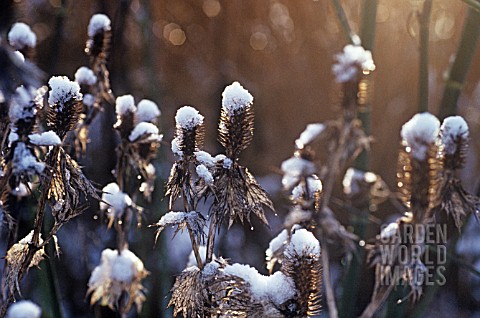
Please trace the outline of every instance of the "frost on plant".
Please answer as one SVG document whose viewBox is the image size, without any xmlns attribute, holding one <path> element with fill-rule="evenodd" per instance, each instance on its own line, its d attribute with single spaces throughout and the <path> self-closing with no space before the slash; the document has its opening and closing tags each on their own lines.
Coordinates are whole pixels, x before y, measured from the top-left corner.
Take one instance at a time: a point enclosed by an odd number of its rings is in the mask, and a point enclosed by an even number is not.
<svg viewBox="0 0 480 318">
<path fill-rule="evenodd" d="M 366 50 L 361 46 L 352 45 L 348 45 L 344 47 L 343 52 L 336 55 L 336 64 L 333 65 L 332 70 L 336 77 L 336 81 L 342 83 L 356 80 L 360 72 L 361 73 L 367 74 L 375 70 L 375 65 L 370 51 Z"/>
<path fill-rule="evenodd" d="M 148 275 L 148 271 L 146 271 L 142 262 L 136 255 L 127 249 L 122 250 L 121 253 L 116 250 L 106 249 L 102 252 L 101 259 L 101 263 L 93 271 L 89 280 L 88 287 L 88 293 L 91 294 L 90 304 L 98 302 L 103 306 L 107 306 L 116 311 L 122 314 L 128 313 L 134 304 L 139 313 L 145 300 L 144 288 L 141 282 Z"/>
</svg>

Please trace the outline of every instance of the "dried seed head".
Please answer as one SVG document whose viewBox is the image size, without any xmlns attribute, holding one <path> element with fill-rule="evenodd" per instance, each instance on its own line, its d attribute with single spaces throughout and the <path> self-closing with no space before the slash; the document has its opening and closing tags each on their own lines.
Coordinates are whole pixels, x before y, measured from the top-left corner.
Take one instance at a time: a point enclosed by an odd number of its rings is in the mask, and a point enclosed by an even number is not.
<svg viewBox="0 0 480 318">
<path fill-rule="evenodd" d="M 161 114 L 161 112 L 156 103 L 150 100 L 144 99 L 138 103 L 136 112 L 135 113 L 135 123 L 137 124 L 141 122 L 148 122 L 155 123 L 157 119 Z"/>
<path fill-rule="evenodd" d="M 295 156 L 282 162 L 281 169 L 284 174 L 282 180 L 282 184 L 284 189 L 288 191 L 294 187 L 303 179 L 307 177 L 312 175 L 315 171 L 315 164 L 311 161 Z"/>
<path fill-rule="evenodd" d="M 434 146 L 438 136 L 440 127 L 440 122 L 434 115 L 425 112 L 414 115 L 408 122 L 403 125 L 401 131 L 402 143 L 406 148 L 406 152 L 411 154 L 415 159 L 420 161 L 427 160 L 427 155 L 429 154 L 430 148 Z"/>
<path fill-rule="evenodd" d="M 31 30 L 30 26 L 22 22 L 19 22 L 14 24 L 8 34 L 8 38 L 9 44 L 17 50 L 21 50 L 26 47 L 33 48 L 36 46 L 36 41 L 37 39 L 35 33 Z"/>
<path fill-rule="evenodd" d="M 146 298 L 144 294 L 144 288 L 141 282 L 149 273 L 145 268 L 141 260 L 132 252 L 126 249 L 119 252 L 116 250 L 106 249 L 102 252 L 101 263 L 93 271 L 89 280 L 87 293 L 92 295 L 90 302 L 92 306 L 99 300 L 101 305 L 106 306 L 124 315 L 129 312 L 134 303 L 138 312 L 141 311 L 142 305 Z"/>
<path fill-rule="evenodd" d="M 33 100 L 35 93 L 34 89 L 28 89 L 22 86 L 16 89 L 16 92 L 11 101 L 8 113 L 9 118 L 12 125 L 12 129 L 21 139 L 25 139 L 25 137 L 31 133 L 35 125 L 35 120 L 37 112 L 37 106 Z"/>
<path fill-rule="evenodd" d="M 336 77 L 336 81 L 340 83 L 348 82 L 357 80 L 360 72 L 364 74 L 368 74 L 375 70 L 375 65 L 370 51 L 366 50 L 361 46 L 357 45 L 348 45 L 344 47 L 343 52 L 335 56 L 337 63 L 333 65 L 332 70 Z"/>
<path fill-rule="evenodd" d="M 451 116 L 444 120 L 440 129 L 440 137 L 442 145 L 442 152 L 444 165 L 446 169 L 460 169 L 465 165 L 466 153 L 468 145 L 469 131 L 468 125 L 464 119 L 460 116 Z"/>
<path fill-rule="evenodd" d="M 90 68 L 83 66 L 76 71 L 76 72 L 74 76 L 75 77 L 75 81 L 80 85 L 91 86 L 96 84 L 97 82 L 97 78 L 94 73 Z"/>
<path fill-rule="evenodd" d="M 237 82 L 234 83 L 226 87 L 222 95 L 223 97 L 218 132 L 219 130 L 218 140 L 226 150 L 226 156 L 233 159 L 238 158 L 241 151 L 248 147 L 253 138 L 254 123 L 253 102 L 253 96 Z"/>
<path fill-rule="evenodd" d="M 199 151 L 203 147 L 205 130 L 203 122 L 204 122 L 204 117 L 194 108 L 190 106 L 184 106 L 178 109 L 175 117 L 176 125 L 175 139 L 172 142 L 172 150 L 175 149 L 174 153 L 182 158 L 189 158 L 193 156 L 195 152 Z"/>
<path fill-rule="evenodd" d="M 116 123 L 114 124 L 114 128 L 117 129 L 120 133 L 121 138 L 127 140 L 135 126 L 134 125 L 134 115 L 136 111 L 136 108 L 133 96 L 131 95 L 124 95 L 116 98 L 116 102 L 115 103 L 117 119 Z"/>
<path fill-rule="evenodd" d="M 108 183 L 102 190 L 102 200 L 100 203 L 100 209 L 107 212 L 107 216 L 109 219 L 109 225 L 113 224 L 114 220 L 121 220 L 128 208 L 132 207 L 133 203 L 130 197 L 125 193 L 121 191 L 117 183 Z"/>
<path fill-rule="evenodd" d="M 295 300 L 297 305 L 296 316 L 301 317 L 319 315 L 321 311 L 322 270 L 320 255 L 320 246 L 318 241 L 313 234 L 305 229 L 299 229 L 292 234 L 290 241 L 287 245 L 284 254 L 284 258 L 281 269 L 283 273 L 294 281 L 296 292 Z"/>
<path fill-rule="evenodd" d="M 71 81 L 65 76 L 54 76 L 48 81 L 50 88 L 48 101 L 49 107 L 47 111 L 47 125 L 52 128 L 62 140 L 65 136 L 67 132 L 75 128 L 82 110 L 82 106 L 81 101 L 83 96 L 80 92 L 80 87 L 77 82 Z"/>
<path fill-rule="evenodd" d="M 104 62 L 106 60 L 110 43 L 111 33 L 111 24 L 110 20 L 106 15 L 102 14 L 94 14 L 90 20 L 88 27 L 88 33 L 89 39 L 87 42 L 85 50 L 87 54 L 91 56 L 93 60 L 100 60 Z"/>
</svg>

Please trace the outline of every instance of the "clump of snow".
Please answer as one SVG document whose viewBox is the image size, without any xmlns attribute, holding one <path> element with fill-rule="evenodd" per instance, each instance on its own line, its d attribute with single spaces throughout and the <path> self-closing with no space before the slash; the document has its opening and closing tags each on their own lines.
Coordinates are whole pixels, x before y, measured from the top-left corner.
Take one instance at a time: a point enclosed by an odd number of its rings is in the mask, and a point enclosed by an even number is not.
<svg viewBox="0 0 480 318">
<path fill-rule="evenodd" d="M 138 103 L 137 108 L 135 115 L 135 119 L 136 123 L 143 122 L 154 122 L 161 114 L 161 112 L 158 107 L 156 103 L 150 100 L 144 99 Z"/>
<path fill-rule="evenodd" d="M 111 22 L 109 18 L 104 14 L 96 14 L 91 17 L 91 18 L 89 22 L 88 29 L 88 36 L 91 37 L 95 36 L 97 33 L 111 30 Z"/>
<path fill-rule="evenodd" d="M 310 161 L 300 158 L 296 157 L 292 157 L 282 162 L 281 169 L 284 173 L 282 180 L 282 184 L 285 189 L 289 189 L 299 182 L 302 176 L 309 176 L 315 172 L 315 165 Z"/>
<path fill-rule="evenodd" d="M 204 151 L 196 151 L 198 152 L 194 152 L 196 160 L 201 164 L 207 167 L 211 167 L 215 166 L 217 159 L 216 161 L 216 156 L 215 158 L 211 156 L 208 152 Z"/>
<path fill-rule="evenodd" d="M 176 117 L 175 115 L 176 124 L 184 129 L 192 129 L 202 124 L 203 124 L 204 117 L 193 107 L 189 106 L 183 106 L 177 110 Z"/>
<path fill-rule="evenodd" d="M 419 113 L 415 115 L 406 123 L 402 126 L 401 133 L 401 137 L 410 149 L 413 157 L 419 161 L 425 160 L 430 146 L 434 144 L 439 134 L 440 124 L 439 120 L 433 115 L 427 112 Z"/>
<path fill-rule="evenodd" d="M 58 104 L 63 105 L 67 102 L 73 99 L 74 100 L 79 101 L 82 99 L 82 95 L 80 92 L 80 87 L 78 83 L 74 81 L 70 81 L 68 77 L 64 76 L 54 76 L 50 78 L 48 83 L 51 89 L 48 101 L 50 105 L 54 105 Z"/>
<path fill-rule="evenodd" d="M 297 148 L 301 149 L 303 148 L 310 143 L 316 138 L 324 131 L 325 127 L 325 125 L 320 123 L 314 123 L 312 124 L 308 124 L 306 128 L 301 134 L 299 138 L 295 141 Z"/>
<path fill-rule="evenodd" d="M 26 47 L 35 48 L 37 39 L 35 34 L 28 25 L 22 22 L 19 22 L 14 24 L 8 34 L 8 40 L 11 46 L 18 50 L 20 50 Z"/>
<path fill-rule="evenodd" d="M 31 185 L 30 183 L 28 188 L 25 183 L 21 182 L 16 186 L 16 187 L 11 189 L 10 193 L 14 196 L 19 197 L 25 197 L 30 195 L 29 190 L 30 187 L 31 189 Z"/>
<path fill-rule="evenodd" d="M 357 77 L 359 70 L 364 73 L 368 73 L 375 70 L 375 65 L 370 51 L 366 50 L 361 46 L 353 45 L 348 45 L 344 47 L 343 52 L 335 56 L 337 63 L 333 65 L 332 70 L 336 77 L 336 81 L 340 83 L 351 81 Z"/>
<path fill-rule="evenodd" d="M 95 97 L 91 94 L 85 94 L 83 98 L 83 104 L 87 106 L 88 107 L 93 107 L 95 103 Z"/>
<path fill-rule="evenodd" d="M 113 262 L 112 267 L 111 278 L 116 281 L 127 284 L 131 283 L 138 271 L 143 270 L 143 264 L 137 256 L 132 252 L 128 250 L 122 250 L 121 254 L 117 255 Z"/>
<path fill-rule="evenodd" d="M 212 175 L 206 166 L 202 164 L 201 164 L 196 167 L 196 171 L 199 177 L 203 179 L 207 185 L 213 185 L 214 179 Z"/>
<path fill-rule="evenodd" d="M 253 97 L 239 82 L 235 82 L 228 86 L 227 86 L 222 94 L 223 99 L 222 100 L 222 105 L 230 116 L 233 116 L 237 110 L 245 108 L 252 105 L 253 101 Z"/>
<path fill-rule="evenodd" d="M 202 273 L 204 277 L 211 277 L 217 274 L 220 267 L 220 264 L 214 260 L 205 265 L 202 271 Z M 200 246 L 199 251 L 203 261 L 205 261 L 205 259 L 206 247 L 202 246 Z M 213 259 L 215 259 L 215 255 L 213 255 Z M 191 256 L 193 255 L 193 251 L 192 250 Z"/>
<path fill-rule="evenodd" d="M 395 222 L 388 224 L 387 226 L 383 228 L 380 234 L 380 239 L 383 240 L 387 240 L 394 236 L 398 231 L 399 227 L 399 225 Z"/>
<path fill-rule="evenodd" d="M 171 149 L 174 154 L 175 155 L 181 159 L 182 157 L 183 159 L 183 152 L 181 149 L 179 141 L 179 137 L 172 139 L 171 145 Z"/>
<path fill-rule="evenodd" d="M 313 254 L 319 256 L 320 254 L 320 246 L 318 241 L 313 234 L 309 231 L 305 229 L 297 229 L 292 235 L 289 243 L 285 251 L 285 255 L 287 255 L 291 257 L 295 257 L 295 255 L 308 255 Z"/>
<path fill-rule="evenodd" d="M 445 153 L 452 155 L 457 151 L 457 142 L 460 140 L 464 141 L 468 138 L 469 134 L 469 128 L 466 122 L 463 117 L 459 116 L 452 116 L 445 118 L 441 126 L 440 131 L 441 140 L 444 147 Z"/>
<path fill-rule="evenodd" d="M 40 318 L 42 310 L 38 305 L 29 300 L 21 300 L 11 304 L 7 311 L 6 318 Z"/>
<path fill-rule="evenodd" d="M 357 195 L 360 191 L 360 184 L 364 182 L 368 183 L 372 183 L 377 181 L 377 177 L 374 173 L 370 172 L 364 172 L 360 170 L 353 168 L 349 168 L 346 172 L 344 178 L 342 182 L 343 188 L 344 193 L 348 195 Z"/>
<path fill-rule="evenodd" d="M 60 145 L 62 142 L 57 134 L 53 131 L 48 131 L 38 134 L 32 134 L 28 136 L 29 139 L 31 143 L 40 146 L 53 146 Z"/>
<path fill-rule="evenodd" d="M 231 169 L 232 165 L 233 165 L 233 161 L 229 158 L 225 157 L 223 160 L 223 168 L 226 169 Z"/>
<path fill-rule="evenodd" d="M 306 179 L 307 187 L 303 184 L 297 184 L 292 191 L 292 199 L 297 200 L 303 197 L 303 196 L 306 192 L 306 188 L 308 189 L 308 198 L 313 198 L 315 193 L 320 192 L 322 191 L 323 187 L 321 180 L 320 180 L 316 177 L 307 177 Z"/>
<path fill-rule="evenodd" d="M 37 158 L 33 155 L 31 151 L 23 142 L 19 142 L 16 146 L 14 152 L 12 161 L 13 171 L 14 174 L 27 173 L 27 174 L 34 173 L 41 174 L 45 168 L 45 164 L 41 162 L 38 162 Z"/>
<path fill-rule="evenodd" d="M 147 122 L 139 122 L 135 127 L 130 134 L 129 137 L 130 142 L 133 142 L 144 136 L 148 136 L 146 140 L 144 141 L 150 142 L 157 141 L 161 141 L 162 137 L 159 134 L 159 129 L 154 124 Z"/>
<path fill-rule="evenodd" d="M 18 58 L 19 61 L 24 62 L 25 62 L 25 56 L 19 51 L 14 51 L 14 56 Z"/>
<path fill-rule="evenodd" d="M 18 120 L 23 119 L 32 118 L 36 115 L 36 110 L 35 106 L 31 103 L 34 92 L 25 88 L 25 87 L 21 86 L 16 89 L 16 92 L 12 101 L 9 108 L 9 118 L 12 123 L 16 123 Z"/>
<path fill-rule="evenodd" d="M 116 98 L 116 114 L 120 116 L 124 115 L 128 112 L 135 113 L 136 109 L 134 99 L 132 95 L 124 95 Z"/>
<path fill-rule="evenodd" d="M 197 212 L 193 211 L 189 211 L 191 212 L 169 212 L 162 216 L 161 220 L 156 224 L 159 226 L 166 226 L 172 224 L 177 224 L 187 220 L 187 222 L 190 220 L 196 219 L 198 216 Z"/>
<path fill-rule="evenodd" d="M 78 84 L 83 85 L 93 85 L 97 82 L 97 78 L 94 73 L 90 68 L 83 66 L 76 71 L 75 76 L 75 80 Z"/>
<path fill-rule="evenodd" d="M 278 305 L 285 303 L 288 300 L 294 298 L 296 291 L 293 280 L 279 271 L 269 276 L 262 275 L 254 268 L 247 265 L 237 264 L 233 264 L 227 266 L 223 269 L 224 273 L 242 278 L 250 285 L 250 291 L 253 297 L 259 300 L 268 300 Z"/>
<path fill-rule="evenodd" d="M 266 254 L 267 258 L 271 258 L 275 252 L 281 249 L 288 241 L 288 236 L 289 238 L 288 231 L 284 229 L 274 238 L 270 241 L 268 249 L 266 250 Z"/>
<path fill-rule="evenodd" d="M 130 197 L 125 193 L 121 191 L 117 183 L 112 182 L 106 185 L 102 190 L 103 194 L 102 195 L 102 202 L 100 202 L 100 210 L 108 210 L 113 216 L 118 218 L 122 215 L 126 208 L 132 205 L 132 201 Z"/>
</svg>

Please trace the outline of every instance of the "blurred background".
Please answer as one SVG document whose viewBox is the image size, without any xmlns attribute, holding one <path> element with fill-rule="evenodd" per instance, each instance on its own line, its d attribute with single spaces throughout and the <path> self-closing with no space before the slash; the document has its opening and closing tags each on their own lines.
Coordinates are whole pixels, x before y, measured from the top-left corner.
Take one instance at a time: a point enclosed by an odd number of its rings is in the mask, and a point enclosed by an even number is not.
<svg viewBox="0 0 480 318">
<path fill-rule="evenodd" d="M 84 53 L 88 22 L 92 14 L 105 12 L 112 20 L 112 45 L 109 60 L 112 88 L 115 95 L 132 94 L 137 102 L 143 98 L 154 100 L 162 110 L 161 127 L 167 143 L 162 147 L 156 164 L 159 176 L 153 203 L 146 206 L 145 225 L 154 223 L 166 212 L 163 185 L 174 159 L 169 144 L 174 132 L 174 114 L 182 105 L 193 105 L 204 115 L 207 129 L 206 150 L 214 154 L 222 151 L 215 138 L 223 88 L 237 80 L 254 96 L 255 118 L 255 136 L 252 145 L 243 153 L 241 162 L 250 169 L 274 199 L 278 217 L 269 211 L 270 230 L 254 222 L 254 231 L 236 224 L 223 238 L 217 253 L 235 262 L 248 263 L 264 273 L 264 252 L 271 238 L 279 232 L 288 206 L 281 191 L 279 169 L 281 162 L 291 156 L 295 140 L 307 124 L 333 119 L 340 115 L 340 86 L 335 83 L 331 70 L 334 57 L 347 43 L 331 1 L 298 0 L 294 1 L 222 0 L 121 0 L 117 1 L 95 0 L 15 0 L 15 20 L 28 23 L 39 38 L 34 62 L 49 75 L 66 75 L 72 78 L 79 66 L 88 65 L 88 56 Z M 372 52 L 377 69 L 371 75 L 371 133 L 374 139 L 370 155 L 369 169 L 382 176 L 391 189 L 395 189 L 395 173 L 400 128 L 418 109 L 419 27 L 417 18 L 424 0 L 379 1 L 376 16 L 376 35 Z M 115 246 L 113 235 L 93 208 L 79 218 L 66 225 L 58 235 L 63 254 L 59 261 L 50 261 L 39 271 L 32 271 L 24 289 L 24 294 L 45 304 L 53 294 L 62 301 L 60 311 L 67 317 L 91 317 L 101 309 L 89 306 L 86 284 L 91 271 L 98 263 L 102 249 Z M 174 276 L 185 267 L 190 249 L 188 238 L 179 235 L 171 241 L 171 233 L 163 233 L 154 248 L 153 229 L 145 227 L 131 234 L 131 248 L 144 262 L 151 274 L 146 280 L 148 295 L 142 317 L 170 317 L 171 311 L 164 311 Z M 431 14 L 429 46 L 429 111 L 437 115 L 444 88 L 444 75 L 448 70 L 458 47 L 468 6 L 461 0 L 434 0 Z M 464 116 L 470 127 L 471 143 L 466 167 L 462 175 L 465 187 L 472 192 L 476 190 L 479 175 L 480 127 L 480 52 L 478 45 L 458 103 L 458 113 Z M 438 293 L 435 308 L 429 315 L 439 317 L 480 317 L 480 279 L 456 266 L 449 292 Z M 113 180 L 111 173 L 115 163 L 112 133 L 113 111 L 107 109 L 94 123 L 87 157 L 81 162 L 88 176 L 102 187 Z M 342 4 L 353 32 L 359 33 L 362 0 L 342 0 Z M 368 301 L 373 282 L 373 273 L 367 272 L 360 282 L 362 290 L 356 310 L 359 314 Z M 471 238 L 463 247 L 470 257 L 467 262 L 473 262 L 480 254 L 473 226 Z M 377 219 L 385 220 L 399 212 L 386 205 L 374 212 Z M 50 295 L 33 287 L 38 276 Z M 46 307 L 45 317 L 58 317 L 58 309 Z M 381 224 L 372 224 L 368 237 L 373 238 Z M 338 210 L 340 220 L 347 224 L 351 218 Z M 336 188 L 336 196 L 342 198 L 340 179 Z M 340 274 L 343 266 L 339 255 L 336 270 Z M 58 277 L 52 282 L 50 272 L 56 272 Z M 25 220 L 25 234 L 31 225 Z"/>
</svg>

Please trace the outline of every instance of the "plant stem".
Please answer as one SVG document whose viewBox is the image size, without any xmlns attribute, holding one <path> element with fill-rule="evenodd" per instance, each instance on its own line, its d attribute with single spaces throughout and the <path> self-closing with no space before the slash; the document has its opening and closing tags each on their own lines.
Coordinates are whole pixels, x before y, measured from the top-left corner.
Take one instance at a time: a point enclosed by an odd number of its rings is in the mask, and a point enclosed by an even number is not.
<svg viewBox="0 0 480 318">
<path fill-rule="evenodd" d="M 429 29 L 431 12 L 432 4 L 432 0 L 425 0 L 423 6 L 422 12 L 418 16 L 419 21 L 420 47 L 419 77 L 419 97 L 418 106 L 419 112 L 424 112 L 428 111 L 429 83 L 428 65 Z"/>
<path fill-rule="evenodd" d="M 348 22 L 348 20 L 342 6 L 338 0 L 332 0 L 332 2 L 335 8 L 335 11 L 341 27 L 347 40 L 350 44 L 356 45 L 360 44 L 359 41 L 358 37 L 352 30 Z"/>
<path fill-rule="evenodd" d="M 338 313 L 335 300 L 335 294 L 332 286 L 330 274 L 329 257 L 327 243 L 323 236 L 321 236 L 320 241 L 322 247 L 321 254 L 322 259 L 323 273 L 325 284 L 326 293 L 328 309 L 330 318 L 338 318 Z"/>
<path fill-rule="evenodd" d="M 462 35 L 455 59 L 455 60 L 446 78 L 444 91 L 440 107 L 440 112 L 439 117 L 442 119 L 450 115 L 454 115 L 456 113 L 457 101 L 461 92 L 467 74 L 473 59 L 477 45 L 476 44 L 480 35 L 480 11 L 469 7 Z"/>
<path fill-rule="evenodd" d="M 479 2 L 475 0 L 461 0 L 464 2 L 472 9 L 478 11 L 476 12 L 480 12 L 480 2 Z"/>
</svg>

